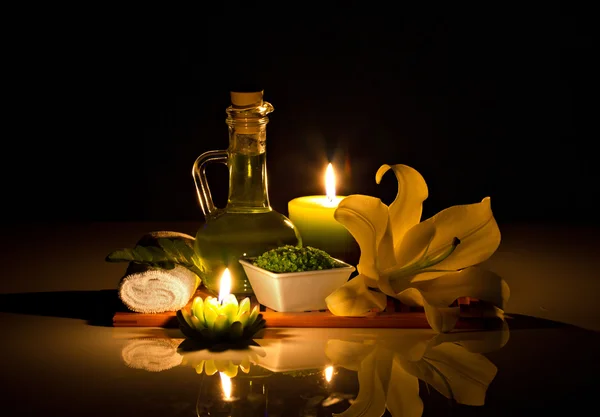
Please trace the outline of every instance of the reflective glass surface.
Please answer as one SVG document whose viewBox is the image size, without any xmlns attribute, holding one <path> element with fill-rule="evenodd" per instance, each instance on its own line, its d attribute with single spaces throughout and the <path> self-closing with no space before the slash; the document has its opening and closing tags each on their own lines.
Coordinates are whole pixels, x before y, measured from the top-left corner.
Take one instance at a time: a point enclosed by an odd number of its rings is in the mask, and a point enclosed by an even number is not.
<svg viewBox="0 0 600 417">
<path fill-rule="evenodd" d="M 488 264 L 508 280 L 512 292 L 504 328 L 491 331 L 457 331 L 440 335 L 428 329 L 265 328 L 246 348 L 223 350 L 191 347 L 178 329 L 111 327 L 110 314 L 122 265 L 106 264 L 103 257 L 114 248 L 126 247 L 146 230 L 185 230 L 178 225 L 156 224 L 47 227 L 34 241 L 26 229 L 4 235 L 4 276 L 0 296 L 0 327 L 2 331 L 0 366 L 2 417 L 25 416 L 290 416 L 430 416 L 487 416 L 574 415 L 595 408 L 599 385 L 600 364 L 597 353 L 600 349 L 594 255 L 598 248 L 590 233 L 561 234 L 560 230 L 526 232 L 507 228 L 502 248 Z"/>
</svg>

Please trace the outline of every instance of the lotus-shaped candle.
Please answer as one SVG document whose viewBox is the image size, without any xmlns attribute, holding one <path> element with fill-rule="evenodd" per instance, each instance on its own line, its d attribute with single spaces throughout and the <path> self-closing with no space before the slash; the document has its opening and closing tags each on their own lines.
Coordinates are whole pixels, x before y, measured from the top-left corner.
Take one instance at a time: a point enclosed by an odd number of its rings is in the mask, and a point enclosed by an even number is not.
<svg viewBox="0 0 600 417">
<path fill-rule="evenodd" d="M 259 311 L 258 304 L 251 309 L 250 298 L 244 298 L 240 303 L 234 295 L 229 293 L 231 277 L 227 268 L 221 279 L 221 287 L 219 298 L 208 296 L 204 300 L 200 297 L 195 297 L 190 307 L 185 307 L 177 311 L 176 315 L 182 332 L 187 338 L 206 343 L 238 343 L 249 340 L 260 330 L 265 326 L 265 321 Z"/>
<path fill-rule="evenodd" d="M 229 342 L 233 343 L 251 339 L 255 334 L 265 326 L 265 321 L 259 312 L 257 304 L 250 310 L 250 301 L 247 297 L 239 303 L 234 295 L 230 294 L 223 302 L 219 302 L 217 298 L 209 296 L 204 300 L 200 297 L 195 297 L 189 310 L 185 308 L 178 311 L 177 316 L 182 333 L 188 338 L 206 342 Z"/>
</svg>

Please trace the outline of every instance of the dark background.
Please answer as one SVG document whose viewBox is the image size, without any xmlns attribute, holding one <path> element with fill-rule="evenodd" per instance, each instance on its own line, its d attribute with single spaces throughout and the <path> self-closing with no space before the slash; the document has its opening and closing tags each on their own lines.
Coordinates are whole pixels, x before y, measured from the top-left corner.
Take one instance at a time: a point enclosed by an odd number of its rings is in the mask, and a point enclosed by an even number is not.
<svg viewBox="0 0 600 417">
<path fill-rule="evenodd" d="M 596 223 L 598 180 L 594 103 L 591 30 L 592 14 L 573 3 L 547 2 L 514 6 L 503 3 L 455 8 L 426 5 L 423 10 L 379 9 L 347 4 L 335 12 L 287 9 L 261 9 L 261 19 L 203 12 L 146 16 L 112 10 L 52 12 L 48 17 L 42 9 L 22 21 L 6 40 L 4 54 L 6 112 L 2 171 L 4 222 L 47 221 L 196 221 L 202 219 L 190 170 L 196 157 L 206 151 L 228 147 L 225 113 L 230 91 L 240 85 L 258 84 L 275 108 L 268 126 L 268 163 L 271 206 L 286 214 L 288 200 L 302 195 L 323 194 L 323 174 L 328 160 L 333 162 L 339 177 L 338 194 L 364 193 L 392 202 L 397 184 L 390 172 L 378 186 L 373 178 L 380 165 L 402 163 L 416 168 L 428 182 L 430 195 L 423 210 L 426 217 L 452 205 L 477 202 L 489 195 L 498 222 Z M 215 200 L 221 207 L 226 198 L 226 168 L 215 167 L 209 171 Z"/>
</svg>

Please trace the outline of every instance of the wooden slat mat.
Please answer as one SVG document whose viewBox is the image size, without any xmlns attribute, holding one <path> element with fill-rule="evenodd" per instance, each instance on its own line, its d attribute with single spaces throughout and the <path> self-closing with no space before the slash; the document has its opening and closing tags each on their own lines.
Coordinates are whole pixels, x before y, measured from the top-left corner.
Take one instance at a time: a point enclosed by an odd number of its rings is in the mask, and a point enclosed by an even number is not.
<svg viewBox="0 0 600 417">
<path fill-rule="evenodd" d="M 276 312 L 260 305 L 260 309 L 268 327 L 345 328 L 430 328 L 422 308 L 414 308 L 404 305 L 393 299 L 389 298 L 385 311 L 368 317 L 344 317 L 336 316 L 328 311 L 318 311 L 294 313 L 286 313 Z M 113 317 L 113 327 L 148 327 L 177 328 L 178 324 L 175 312 L 170 312 L 151 314 L 137 313 L 125 310 L 117 311 Z M 455 328 L 460 329 L 484 329 L 495 328 L 501 323 L 500 319 L 485 317 L 488 307 L 477 300 L 462 298 L 457 301 L 461 311 L 461 317 Z M 204 298 L 209 294 L 200 288 L 195 295 Z M 256 299 L 252 297 L 253 306 L 257 304 Z"/>
</svg>

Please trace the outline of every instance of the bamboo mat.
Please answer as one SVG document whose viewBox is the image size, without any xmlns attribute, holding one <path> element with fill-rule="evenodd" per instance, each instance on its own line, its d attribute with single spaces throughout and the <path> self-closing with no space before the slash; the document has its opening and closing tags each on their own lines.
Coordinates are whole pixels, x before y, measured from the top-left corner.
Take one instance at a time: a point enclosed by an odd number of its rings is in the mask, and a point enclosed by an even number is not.
<svg viewBox="0 0 600 417">
<path fill-rule="evenodd" d="M 415 308 L 404 305 L 389 297 L 385 311 L 366 317 L 346 317 L 336 316 L 327 310 L 323 311 L 299 312 L 288 313 L 276 312 L 261 305 L 260 309 L 268 327 L 330 328 L 410 328 L 415 329 L 430 328 L 422 308 Z M 461 316 L 456 326 L 457 329 L 488 329 L 497 327 L 502 320 L 495 317 L 487 317 L 490 308 L 477 300 L 466 298 L 459 298 L 456 303 L 460 308 Z M 113 317 L 113 327 L 147 327 L 178 328 L 178 323 L 175 312 L 155 313 L 151 314 L 137 313 L 123 309 L 123 311 L 117 311 Z M 210 294 L 199 288 L 195 295 L 204 298 Z M 253 296 L 250 298 L 253 305 L 259 304 Z"/>
</svg>

